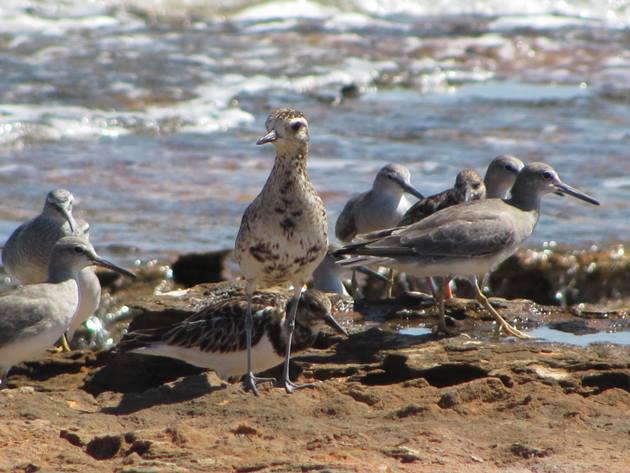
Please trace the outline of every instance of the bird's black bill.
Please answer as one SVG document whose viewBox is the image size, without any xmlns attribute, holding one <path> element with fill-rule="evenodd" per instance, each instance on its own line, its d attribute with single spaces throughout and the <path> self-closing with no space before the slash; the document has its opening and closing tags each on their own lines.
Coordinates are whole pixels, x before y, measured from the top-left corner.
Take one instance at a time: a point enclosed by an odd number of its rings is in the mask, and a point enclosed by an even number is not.
<svg viewBox="0 0 630 473">
<path fill-rule="evenodd" d="M 260 145 L 273 142 L 277 140 L 277 134 L 275 130 L 272 130 L 256 142 L 257 145 Z"/>
<path fill-rule="evenodd" d="M 332 315 L 328 313 L 324 318 L 325 323 L 336 331 L 346 336 L 349 336 L 348 332 L 340 325 Z"/>
<path fill-rule="evenodd" d="M 562 194 L 569 195 L 573 197 L 584 201 L 594 205 L 600 205 L 599 201 L 595 199 L 587 194 L 564 183 L 560 182 L 555 185 L 557 191 Z"/>
<path fill-rule="evenodd" d="M 359 266 L 355 268 L 356 271 L 384 282 L 389 282 L 389 278 L 386 276 L 376 271 L 364 266 Z"/>
<path fill-rule="evenodd" d="M 71 232 L 74 234 L 75 230 L 77 227 L 76 223 L 72 215 L 61 205 L 55 205 L 58 211 L 62 214 L 69 224 Z"/>
<path fill-rule="evenodd" d="M 102 258 L 98 257 L 92 261 L 94 264 L 111 270 L 132 278 L 136 278 L 137 277 L 134 273 L 111 262 Z"/>
<path fill-rule="evenodd" d="M 413 195 L 419 199 L 424 199 L 424 195 L 422 194 L 412 186 L 404 181 L 402 178 L 395 178 L 396 181 L 406 193 Z"/>
</svg>

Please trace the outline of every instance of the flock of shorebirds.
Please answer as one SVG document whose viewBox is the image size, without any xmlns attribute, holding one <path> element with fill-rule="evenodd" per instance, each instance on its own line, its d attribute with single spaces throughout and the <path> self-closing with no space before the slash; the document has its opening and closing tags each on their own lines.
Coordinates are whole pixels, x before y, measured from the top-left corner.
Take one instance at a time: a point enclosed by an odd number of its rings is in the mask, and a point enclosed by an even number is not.
<svg viewBox="0 0 630 473">
<path fill-rule="evenodd" d="M 445 322 L 444 301 L 450 296 L 449 277 L 468 278 L 474 289 L 477 300 L 496 318 L 496 331 L 520 338 L 529 337 L 503 319 L 479 288 L 478 279 L 511 255 L 532 233 L 538 220 L 541 198 L 548 193 L 569 195 L 598 206 L 597 200 L 561 181 L 554 169 L 545 163 L 524 164 L 513 156 L 501 156 L 492 160 L 483 178 L 472 168 L 459 172 L 453 188 L 426 198 L 411 185 L 410 172 L 402 165 L 390 164 L 382 168 L 375 179 L 372 189 L 349 200 L 334 226 L 337 239 L 347 245 L 340 248 L 329 247 L 326 209 L 307 175 L 309 128 L 305 115 L 294 109 L 277 109 L 266 120 L 267 133 L 256 144 L 272 143 L 276 152 L 274 166 L 261 192 L 244 212 L 235 245 L 235 255 L 245 282 L 245 295 L 206 308 L 174 326 L 128 332 L 117 346 L 118 351 L 173 357 L 201 367 L 213 368 L 223 379 L 242 375 L 244 388 L 258 394 L 257 383 L 276 380 L 254 376 L 285 361 L 280 385 L 290 392 L 302 387 L 289 379 L 290 352 L 311 346 L 320 330 L 326 325 L 347 336 L 346 330 L 332 317 L 330 300 L 322 291 L 344 292 L 344 286 L 329 275 L 346 268 L 369 271 L 366 267 L 384 267 L 430 279 L 440 316 L 438 330 L 449 333 Z M 0 388 L 5 386 L 9 369 L 17 363 L 40 355 L 60 338 L 66 350 L 75 330 L 98 308 L 101 290 L 93 265 L 102 266 L 134 278 L 134 274 L 98 256 L 89 240 L 89 224 L 72 216 L 73 195 L 60 188 L 49 193 L 41 215 L 15 229 L 3 248 L 2 259 L 7 274 L 23 285 L 0 296 Z M 290 284 L 293 296 L 273 291 L 257 292 L 261 289 Z M 302 290 L 312 276 L 315 289 Z M 418 198 L 414 204 L 405 194 Z"/>
</svg>

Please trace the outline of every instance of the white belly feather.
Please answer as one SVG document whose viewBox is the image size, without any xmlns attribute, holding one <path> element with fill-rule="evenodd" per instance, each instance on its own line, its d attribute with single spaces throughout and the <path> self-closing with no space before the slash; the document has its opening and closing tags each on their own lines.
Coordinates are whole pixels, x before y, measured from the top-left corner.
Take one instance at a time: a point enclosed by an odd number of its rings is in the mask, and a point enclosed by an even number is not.
<svg viewBox="0 0 630 473">
<path fill-rule="evenodd" d="M 213 352 L 204 352 L 197 348 L 186 348 L 159 343 L 136 349 L 131 352 L 147 355 L 164 356 L 178 359 L 195 366 L 214 370 L 220 378 L 225 379 L 234 376 L 239 376 L 246 373 L 246 350 L 225 353 Z M 284 358 L 276 353 L 268 337 L 264 335 L 256 345 L 252 346 L 252 355 L 253 371 L 257 373 L 274 367 L 283 362 Z"/>
</svg>

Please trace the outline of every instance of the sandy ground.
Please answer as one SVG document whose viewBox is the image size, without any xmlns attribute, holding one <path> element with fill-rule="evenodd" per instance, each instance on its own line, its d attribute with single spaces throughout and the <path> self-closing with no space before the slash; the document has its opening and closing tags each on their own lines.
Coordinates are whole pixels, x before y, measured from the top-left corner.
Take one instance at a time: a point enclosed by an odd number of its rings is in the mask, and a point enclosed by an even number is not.
<svg viewBox="0 0 630 473">
<path fill-rule="evenodd" d="M 301 380 L 314 380 L 317 386 L 288 395 L 280 388 L 264 387 L 259 398 L 242 391 L 238 383 L 221 383 L 212 372 L 189 375 L 127 393 L 117 372 L 123 366 L 134 367 L 134 360 L 146 357 L 104 354 L 78 353 L 51 356 L 17 370 L 11 380 L 12 388 L 0 392 L 0 471 L 126 472 L 461 472 L 628 472 L 630 463 L 630 348 L 603 346 L 584 349 L 529 342 L 499 343 L 481 342 L 462 336 L 441 340 L 402 340 L 376 328 L 353 336 L 324 350 L 313 350 L 302 355 L 295 364 Z M 161 374 L 161 358 L 151 358 L 152 366 L 137 361 L 136 371 L 152 370 L 158 376 L 177 376 L 177 369 Z M 119 386 L 109 391 L 107 384 Z"/>
<path fill-rule="evenodd" d="M 291 374 L 300 381 L 313 381 L 316 386 L 288 395 L 281 389 L 262 385 L 260 398 L 242 391 L 239 384 L 221 382 L 213 372 L 199 370 L 172 360 L 108 352 L 55 354 L 15 367 L 9 379 L 9 389 L 0 392 L 0 472 L 106 472 L 129 473 L 238 472 L 391 472 L 628 473 L 630 469 L 630 346 L 596 345 L 586 348 L 530 341 L 498 340 L 491 338 L 491 319 L 471 301 L 455 299 L 447 306 L 459 336 L 447 338 L 402 335 L 393 328 L 398 320 L 425 320 L 428 326 L 435 324 L 435 310 L 417 301 L 383 301 L 355 304 L 354 311 L 337 316 L 352 332 L 347 340 L 331 335 L 321 337 L 314 348 L 296 357 Z M 138 327 L 170 322 L 184 317 L 203 304 L 229 296 L 240 289 L 229 283 L 198 286 L 181 297 L 138 296 L 138 290 L 115 295 L 122 301 L 128 299 Z M 523 301 L 505 302 L 503 310 L 521 327 L 553 321 L 588 330 L 601 329 L 602 321 L 627 324 L 627 309 L 566 310 Z M 145 282 L 140 293 L 150 294 L 155 286 Z M 348 301 L 335 300 L 339 309 Z"/>
</svg>

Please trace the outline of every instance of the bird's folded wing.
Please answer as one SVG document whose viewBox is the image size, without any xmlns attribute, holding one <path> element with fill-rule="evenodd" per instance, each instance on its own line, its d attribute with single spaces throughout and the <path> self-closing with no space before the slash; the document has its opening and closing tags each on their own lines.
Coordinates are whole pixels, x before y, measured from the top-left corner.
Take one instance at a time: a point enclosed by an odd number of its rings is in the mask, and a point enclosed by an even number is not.
<svg viewBox="0 0 630 473">
<path fill-rule="evenodd" d="M 341 241 L 351 241 L 356 236 L 357 232 L 354 211 L 355 205 L 360 195 L 349 200 L 344 207 L 337 220 L 335 226 L 335 236 Z"/>
<path fill-rule="evenodd" d="M 417 254 L 425 256 L 482 256 L 498 252 L 516 243 L 514 228 L 509 219 L 502 219 L 500 215 L 480 215 L 475 218 L 470 218 L 454 220 L 433 228 L 429 227 L 414 228 L 410 227 L 392 237 L 399 240 L 398 245 L 412 249 Z"/>
</svg>

